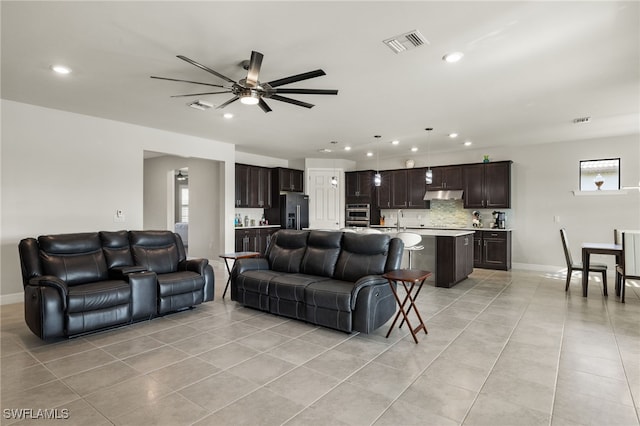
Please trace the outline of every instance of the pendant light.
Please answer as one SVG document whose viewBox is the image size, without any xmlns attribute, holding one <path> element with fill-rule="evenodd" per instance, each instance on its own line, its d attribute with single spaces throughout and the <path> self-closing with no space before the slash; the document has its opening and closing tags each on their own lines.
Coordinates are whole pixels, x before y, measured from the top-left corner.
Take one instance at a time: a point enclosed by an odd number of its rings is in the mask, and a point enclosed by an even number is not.
<svg viewBox="0 0 640 426">
<path fill-rule="evenodd" d="M 433 174 L 431 169 L 429 165 L 428 168 L 425 174 L 425 181 L 427 185 L 429 185 L 433 183 Z M 427 160 L 430 164 L 430 142 L 428 136 L 427 139 Z M 425 130 L 428 132 L 427 135 L 434 129 L 432 128 L 426 128 Z"/>
<path fill-rule="evenodd" d="M 335 157 L 333 160 L 333 176 L 331 177 L 330 184 L 332 188 L 337 189 L 338 187 L 338 179 L 336 171 L 335 162 Z M 338 141 L 331 141 L 331 144 L 335 145 L 338 144 Z"/>
<path fill-rule="evenodd" d="M 378 139 L 378 143 L 376 145 L 376 172 L 374 176 L 374 186 L 379 187 L 381 186 L 382 180 L 381 175 L 379 171 L 379 141 L 382 135 L 375 135 L 374 138 Z"/>
<path fill-rule="evenodd" d="M 187 180 L 187 176 L 183 175 L 180 169 L 179 172 L 176 176 L 176 179 L 179 181 L 183 181 Z"/>
</svg>

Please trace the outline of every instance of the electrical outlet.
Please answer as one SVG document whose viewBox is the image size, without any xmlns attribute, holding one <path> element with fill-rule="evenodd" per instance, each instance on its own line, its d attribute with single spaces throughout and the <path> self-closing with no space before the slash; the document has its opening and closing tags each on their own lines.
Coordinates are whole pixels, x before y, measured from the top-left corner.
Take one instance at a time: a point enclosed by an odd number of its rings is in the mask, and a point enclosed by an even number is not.
<svg viewBox="0 0 640 426">
<path fill-rule="evenodd" d="M 560 223 L 560 216 L 556 215 L 554 215 L 554 222 L 556 223 Z"/>
</svg>

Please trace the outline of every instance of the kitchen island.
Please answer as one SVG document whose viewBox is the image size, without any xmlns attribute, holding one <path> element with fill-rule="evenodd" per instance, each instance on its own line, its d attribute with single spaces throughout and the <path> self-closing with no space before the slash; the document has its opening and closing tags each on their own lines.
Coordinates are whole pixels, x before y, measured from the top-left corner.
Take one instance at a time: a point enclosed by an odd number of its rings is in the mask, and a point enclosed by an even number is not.
<svg viewBox="0 0 640 426">
<path fill-rule="evenodd" d="M 473 254 L 474 230 L 425 229 L 421 228 L 412 228 L 399 231 L 395 228 L 386 228 L 378 227 L 380 231 L 394 236 L 401 232 L 412 232 L 422 236 L 421 244 L 425 249 L 412 252 L 412 268 L 432 271 L 432 277 L 427 281 L 435 281 L 435 286 L 449 288 L 468 277 L 472 273 L 474 263 Z M 403 268 L 408 267 L 408 256 L 403 256 Z"/>
</svg>

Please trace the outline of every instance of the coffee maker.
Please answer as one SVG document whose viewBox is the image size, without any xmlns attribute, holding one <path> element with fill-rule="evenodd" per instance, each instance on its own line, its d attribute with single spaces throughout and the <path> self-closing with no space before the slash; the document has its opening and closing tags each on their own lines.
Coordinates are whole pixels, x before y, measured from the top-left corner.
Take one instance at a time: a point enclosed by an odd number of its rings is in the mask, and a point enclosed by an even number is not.
<svg viewBox="0 0 640 426">
<path fill-rule="evenodd" d="M 492 213 L 494 219 L 494 223 L 492 224 L 492 228 L 505 229 L 506 227 L 506 212 L 494 211 Z"/>
</svg>

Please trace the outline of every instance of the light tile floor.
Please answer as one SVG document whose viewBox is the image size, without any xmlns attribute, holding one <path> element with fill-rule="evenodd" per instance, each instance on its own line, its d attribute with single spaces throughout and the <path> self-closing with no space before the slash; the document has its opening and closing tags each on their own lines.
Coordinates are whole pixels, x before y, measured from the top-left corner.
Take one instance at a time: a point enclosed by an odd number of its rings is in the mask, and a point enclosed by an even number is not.
<svg viewBox="0 0 640 426">
<path fill-rule="evenodd" d="M 564 275 L 516 271 L 490 271 L 476 269 L 470 278 L 448 290 L 425 285 L 417 303 L 430 331 L 415 344 L 405 328 L 394 330 L 386 340 L 387 325 L 370 335 L 342 333 L 240 307 L 234 301 L 220 299 L 226 278 L 223 268 L 216 268 L 216 300 L 188 311 L 88 336 L 51 343 L 41 342 L 24 325 L 22 304 L 1 306 L 1 424 L 128 425 L 158 424 L 163 425 L 481 425 L 640 425 L 640 287 L 628 285 L 626 305 L 618 302 L 615 296 L 604 298 L 594 276 L 591 280 L 589 298 L 582 298 L 578 274 L 574 279 L 569 293 L 564 292 Z M 58 409 L 58 415 L 70 414 L 67 420 L 19 420 L 11 418 L 11 409 Z"/>
</svg>

